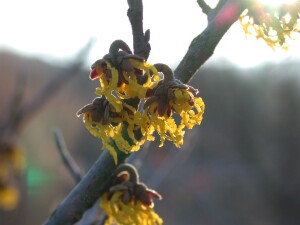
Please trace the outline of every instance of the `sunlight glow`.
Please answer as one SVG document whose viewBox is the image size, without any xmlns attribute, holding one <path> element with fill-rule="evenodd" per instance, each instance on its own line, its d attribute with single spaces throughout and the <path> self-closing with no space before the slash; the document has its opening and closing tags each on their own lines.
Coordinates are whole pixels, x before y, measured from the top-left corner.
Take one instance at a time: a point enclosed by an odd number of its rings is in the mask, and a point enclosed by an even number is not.
<svg viewBox="0 0 300 225">
<path fill-rule="evenodd" d="M 298 0 L 258 0 L 259 3 L 260 1 L 260 3 L 274 7 L 277 7 L 283 4 L 292 4 L 296 2 Z"/>
<path fill-rule="evenodd" d="M 1 1 L 3 9 L 0 14 L 0 52 L 4 50 L 11 50 L 53 62 L 73 58 L 92 36 L 96 41 L 87 60 L 89 65 L 104 55 L 113 40 L 122 39 L 131 46 L 132 40 L 131 27 L 126 15 L 126 11 L 128 6 L 126 1 L 114 0 L 107 1 L 91 0 L 84 1 L 36 0 L 29 0 L 23 1 L 17 0 Z M 148 61 L 155 62 L 162 62 L 175 66 L 186 52 L 190 43 L 206 26 L 206 15 L 202 13 L 196 1 L 153 0 L 144 2 L 144 29 L 151 29 L 151 53 Z M 292 33 L 292 39 L 298 40 L 291 42 L 289 51 L 271 50 L 265 43 L 249 37 L 245 38 L 245 34 L 239 23 L 235 23 L 229 30 L 218 46 L 211 61 L 226 60 L 244 68 L 258 65 L 264 62 L 273 61 L 277 62 L 287 58 L 299 58 L 300 40 L 300 33 Z M 277 4 L 294 2 L 290 0 L 252 0 L 257 2 L 261 1 L 272 5 Z M 206 0 L 213 7 L 219 0 Z M 158 15 L 166 15 L 163 21 L 160 17 L 153 17 L 153 12 Z M 185 26 L 192 21 L 199 21 L 191 26 Z M 171 4 L 172 8 L 166 14 L 166 10 Z M 70 10 L 70 2 L 72 2 L 72 10 Z M 105 6 L 105 10 L 98 11 Z M 300 22 L 296 28 L 300 29 Z M 286 21 L 290 20 L 287 16 Z"/>
<path fill-rule="evenodd" d="M 289 23 L 292 17 L 291 18 L 290 14 L 288 14 L 283 17 L 286 23 Z"/>
</svg>

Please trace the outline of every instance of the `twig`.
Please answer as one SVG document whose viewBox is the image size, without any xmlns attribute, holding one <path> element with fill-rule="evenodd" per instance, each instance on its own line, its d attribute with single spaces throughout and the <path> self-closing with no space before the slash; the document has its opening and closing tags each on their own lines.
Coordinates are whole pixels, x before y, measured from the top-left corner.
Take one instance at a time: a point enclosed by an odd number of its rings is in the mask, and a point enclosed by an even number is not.
<svg viewBox="0 0 300 225">
<path fill-rule="evenodd" d="M 197 2 L 199 6 L 202 10 L 202 12 L 206 14 L 207 15 L 209 15 L 210 11 L 211 13 L 212 8 L 208 5 L 207 4 L 205 1 L 206 0 L 197 0 Z"/>
<path fill-rule="evenodd" d="M 77 184 L 82 178 L 81 172 L 79 168 L 79 167 L 75 162 L 68 150 L 65 142 L 61 132 L 58 128 L 55 128 L 53 132 L 54 132 L 54 136 L 56 145 L 60 155 L 62 159 L 64 164 L 69 171 L 73 178 L 76 182 Z"/>
<path fill-rule="evenodd" d="M 75 162 L 75 161 L 70 154 L 68 150 L 64 139 L 60 129 L 56 128 L 53 131 L 56 145 L 64 164 L 74 179 L 76 183 L 79 183 L 82 178 L 82 175 L 78 165 Z M 95 220 L 97 216 L 99 207 L 98 202 L 96 202 L 93 207 L 86 211 L 82 218 L 78 223 L 78 225 L 82 224 L 83 225 L 92 224 Z"/>
<path fill-rule="evenodd" d="M 128 17 L 131 24 L 132 30 L 133 40 L 134 54 L 140 55 L 141 56 L 147 60 L 147 57 L 148 59 L 150 53 L 151 47 L 149 43 L 150 37 L 150 30 L 147 30 L 144 35 L 143 28 L 143 5 L 142 0 L 127 0 L 129 7 L 127 14 Z"/>
<path fill-rule="evenodd" d="M 90 169 L 87 173 L 82 179 L 72 190 L 61 203 L 46 222 L 45 221 L 44 225 L 71 225 L 80 220 L 84 212 L 91 207 L 92 207 L 99 197 L 106 191 L 109 186 L 111 182 L 111 176 L 114 172 L 118 165 L 115 164 L 113 159 L 108 151 L 104 151 Z M 117 154 L 119 155 L 118 162 L 119 164 L 123 163 L 125 159 L 128 155 L 121 152 Z"/>
<path fill-rule="evenodd" d="M 207 15 L 207 19 L 208 23 L 211 22 L 220 11 L 222 8 L 227 2 L 227 0 L 219 0 L 215 8 L 211 8 L 205 1 L 206 0 L 197 0 L 197 2 L 199 6 L 202 10 L 203 13 Z"/>
<path fill-rule="evenodd" d="M 226 3 L 214 17 L 212 21 L 210 21 L 206 29 L 192 41 L 186 54 L 181 61 L 175 70 L 175 76 L 184 83 L 187 83 L 193 76 L 197 71 L 213 54 L 215 49 L 219 42 L 227 31 L 231 26 L 239 17 L 246 7 L 246 4 L 242 1 L 234 1 L 228 0 Z M 232 9 L 234 6 L 236 10 L 231 16 L 230 20 L 223 22 L 225 23 L 220 24 L 221 17 L 227 9 Z"/>
</svg>

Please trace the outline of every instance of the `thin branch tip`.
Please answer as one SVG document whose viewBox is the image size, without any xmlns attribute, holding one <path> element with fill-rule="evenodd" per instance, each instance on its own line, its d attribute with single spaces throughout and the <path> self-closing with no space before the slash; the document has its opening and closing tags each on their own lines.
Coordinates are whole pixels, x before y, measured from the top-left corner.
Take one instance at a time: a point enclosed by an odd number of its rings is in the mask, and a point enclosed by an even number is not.
<svg viewBox="0 0 300 225">
<path fill-rule="evenodd" d="M 134 54 L 138 55 L 142 57 L 143 57 L 146 61 L 149 56 L 151 48 L 150 43 L 149 45 L 150 35 L 150 30 L 146 30 L 144 34 L 143 27 L 143 4 L 142 0 L 127 0 L 129 8 L 127 12 L 127 15 L 129 19 L 131 25 L 133 38 Z"/>
<path fill-rule="evenodd" d="M 202 12 L 206 14 L 208 16 L 212 10 L 212 8 L 203 0 L 197 0 L 197 2 L 199 6 L 202 10 Z"/>
<path fill-rule="evenodd" d="M 240 14 L 243 12 L 247 5 L 243 3 L 243 1 L 238 2 L 239 6 L 235 13 L 232 16 L 230 20 L 225 23 L 221 25 L 215 26 L 220 22 L 220 17 L 218 17 L 222 11 L 232 4 L 232 0 L 219 0 L 217 5 L 210 13 L 207 18 L 208 20 L 208 24 L 205 30 L 193 39 L 185 55 L 177 67 L 174 72 L 176 76 L 176 78 L 180 80 L 184 83 L 189 82 L 202 65 L 212 56 L 216 47 L 227 31 L 236 20 L 238 20 Z M 204 2 L 200 0 L 200 2 Z"/>
<path fill-rule="evenodd" d="M 81 172 L 78 165 L 76 164 L 74 159 L 73 159 L 66 146 L 66 144 L 63 137 L 61 132 L 60 129 L 56 128 L 54 128 L 53 131 L 55 141 L 58 151 L 63 162 L 66 167 L 69 171 L 75 181 L 78 183 L 82 178 Z"/>
</svg>

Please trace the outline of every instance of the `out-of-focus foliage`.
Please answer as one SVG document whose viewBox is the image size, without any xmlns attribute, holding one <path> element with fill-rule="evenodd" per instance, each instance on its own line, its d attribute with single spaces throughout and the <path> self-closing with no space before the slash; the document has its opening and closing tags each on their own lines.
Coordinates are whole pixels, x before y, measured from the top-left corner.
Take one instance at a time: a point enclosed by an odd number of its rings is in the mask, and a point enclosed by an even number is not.
<svg viewBox="0 0 300 225">
<path fill-rule="evenodd" d="M 287 39 L 293 39 L 295 35 L 300 32 L 300 24 L 299 20 L 300 6 L 300 1 L 297 0 L 293 3 L 284 3 L 278 7 L 274 7 L 260 3 L 259 1 L 255 1 L 240 17 L 240 22 L 246 35 L 253 35 L 258 39 L 262 39 L 272 48 L 276 47 L 280 47 L 284 49 L 288 48 Z"/>
<path fill-rule="evenodd" d="M 300 164 L 300 118 L 300 95 L 299 62 L 271 65 L 255 69 L 241 70 L 223 65 L 203 68 L 191 83 L 200 93 L 207 105 L 205 118 L 200 126 L 186 132 L 186 139 L 180 151 L 174 151 L 174 145 L 166 142 L 163 152 L 158 147 L 159 141 L 146 143 L 150 150 L 147 155 L 145 149 L 135 153 L 136 163 L 140 162 L 140 174 L 149 187 L 154 188 L 165 197 L 155 208 L 167 224 L 179 225 L 184 224 L 204 224 L 227 225 L 237 224 L 250 225 L 265 224 L 280 225 L 285 224 L 298 225 L 300 218 L 299 212 L 300 204 Z M 26 151 L 29 170 L 25 172 L 30 179 L 21 186 L 20 205 L 13 211 L 8 213 L 0 210 L 0 222 L 5 221 L 10 225 L 24 225 L 41 224 L 69 192 L 74 185 L 74 181 L 62 163 L 56 148 L 52 134 L 52 126 L 60 126 L 70 151 L 83 170 L 87 170 L 99 155 L 99 140 L 95 138 L 82 126 L 82 122 L 76 117 L 75 112 L 84 104 L 95 97 L 91 90 L 99 85 L 86 78 L 87 70 L 82 74 L 64 86 L 63 90 L 50 101 L 43 112 L 37 115 L 22 134 L 20 142 Z M 14 88 L 14 77 L 21 72 L 28 71 L 29 78 L 28 87 L 25 92 L 25 98 L 32 98 L 61 68 L 40 61 L 9 54 L 0 53 L 0 107 L 3 111 Z M 39 175 L 29 168 L 36 168 L 51 178 L 40 183 Z M 32 179 L 39 181 L 32 183 Z M 172 166 L 173 161 L 177 166 Z"/>
</svg>

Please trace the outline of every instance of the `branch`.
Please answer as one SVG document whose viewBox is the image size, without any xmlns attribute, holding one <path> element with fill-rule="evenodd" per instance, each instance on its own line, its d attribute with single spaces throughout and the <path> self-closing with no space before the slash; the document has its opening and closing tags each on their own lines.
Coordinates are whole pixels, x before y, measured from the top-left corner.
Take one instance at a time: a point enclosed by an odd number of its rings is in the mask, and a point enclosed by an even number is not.
<svg viewBox="0 0 300 225">
<path fill-rule="evenodd" d="M 64 164 L 69 171 L 72 176 L 76 182 L 77 184 L 82 178 L 82 176 L 79 168 L 74 159 L 73 159 L 66 146 L 66 144 L 62 135 L 61 131 L 57 128 L 55 128 L 53 132 L 54 132 L 54 136 L 57 148 L 62 159 Z"/>
<path fill-rule="evenodd" d="M 104 151 L 89 171 L 62 202 L 44 225 L 71 225 L 80 219 L 85 211 L 93 205 L 96 201 L 107 189 L 111 182 L 113 174 L 118 165 L 115 164 L 113 159 L 107 151 Z M 192 76 L 199 68 L 212 54 L 217 44 L 235 20 L 237 20 L 240 14 L 244 9 L 241 3 L 228 1 L 212 22 L 209 23 L 208 26 L 204 32 L 193 40 L 186 55 L 175 71 L 176 75 L 184 82 L 188 82 Z M 149 37 L 149 32 L 143 33 L 143 26 L 142 22 L 143 18 L 142 11 L 143 8 L 141 0 L 128 0 L 129 9 L 128 12 L 128 16 L 132 27 L 133 37 L 134 53 L 144 56 L 146 60 L 150 52 Z M 220 20 L 228 8 L 232 7 L 232 4 L 239 6 L 237 11 L 229 21 L 224 24 L 224 20 Z M 119 151 L 118 152 L 118 164 L 123 163 L 128 155 Z"/>
<path fill-rule="evenodd" d="M 210 6 L 206 4 L 205 0 L 197 0 L 197 2 L 199 6 L 202 10 L 202 12 L 206 14 L 206 15 L 210 15 L 209 14 L 211 11 L 212 10 Z"/>
<path fill-rule="evenodd" d="M 226 4 L 228 0 L 219 0 L 219 1 L 214 9 L 214 10 L 218 10 L 218 11 Z"/>
<path fill-rule="evenodd" d="M 50 217 L 43 225 L 71 225 L 80 220 L 85 211 L 92 207 L 96 201 L 100 198 L 109 187 L 112 181 L 112 176 L 115 170 L 129 155 L 122 152 L 115 146 L 118 153 L 118 164 L 116 165 L 111 155 L 106 151 L 103 152 L 88 172 L 66 197 L 56 209 Z M 134 53 L 139 55 L 147 59 L 151 50 L 149 42 L 150 34 L 149 29 L 144 35 L 143 30 L 143 9 L 142 0 L 128 0 L 129 9 L 127 14 L 131 24 L 132 28 L 133 39 Z"/>
<path fill-rule="evenodd" d="M 99 225 L 105 225 L 106 219 L 107 221 L 108 216 L 105 214 L 101 220 L 99 221 Z"/>
<path fill-rule="evenodd" d="M 197 0 L 197 2 L 199 6 L 202 10 L 203 13 L 207 15 L 208 24 L 210 22 L 211 22 L 225 4 L 226 4 L 227 0 L 219 0 L 215 8 L 212 9 L 205 1 L 206 0 Z"/>
<path fill-rule="evenodd" d="M 105 212 L 101 213 L 99 205 L 100 203 L 99 199 L 98 201 L 95 202 L 93 206 L 84 213 L 80 221 L 75 224 L 78 225 L 99 225 L 99 221 L 101 221 L 106 215 L 106 213 Z"/>
<path fill-rule="evenodd" d="M 77 183 L 79 183 L 82 178 L 81 172 L 78 165 L 77 165 L 75 161 L 72 157 L 68 150 L 60 129 L 56 128 L 55 128 L 53 132 L 54 132 L 54 136 L 56 145 L 64 164 L 68 170 L 75 181 Z M 99 210 L 99 203 L 96 201 L 92 207 L 84 213 L 82 218 L 78 223 L 78 225 L 81 224 L 81 225 L 92 224 L 96 219 Z"/>
<path fill-rule="evenodd" d="M 92 206 L 107 189 L 111 182 L 111 177 L 118 165 L 115 164 L 113 159 L 110 154 L 106 151 L 104 151 L 93 165 L 91 168 L 78 184 L 77 184 L 69 194 L 61 203 L 46 222 L 45 221 L 44 225 L 71 225 L 80 220 L 84 212 Z M 119 164 L 123 163 L 127 155 L 119 151 L 118 156 L 119 156 L 118 161 Z"/>
<path fill-rule="evenodd" d="M 141 55 L 144 59 L 148 60 L 146 59 L 148 58 L 150 53 L 151 47 L 149 43 L 150 37 L 150 30 L 147 30 L 144 35 L 143 28 L 143 5 L 142 0 L 127 0 L 129 7 L 128 12 L 127 10 L 127 15 L 131 24 L 132 30 L 133 40 L 134 54 Z"/>
<path fill-rule="evenodd" d="M 175 70 L 175 76 L 184 83 L 188 82 L 202 65 L 212 56 L 217 45 L 227 31 L 231 26 L 239 17 L 246 7 L 246 4 L 242 1 L 238 1 L 228 0 L 224 6 L 223 6 L 209 23 L 206 29 L 192 41 L 186 54 Z"/>
</svg>

